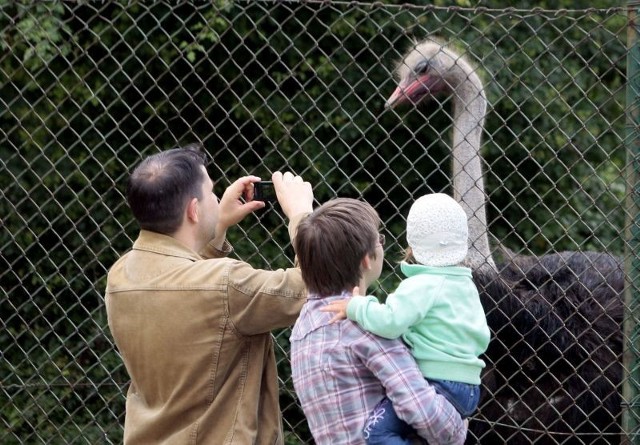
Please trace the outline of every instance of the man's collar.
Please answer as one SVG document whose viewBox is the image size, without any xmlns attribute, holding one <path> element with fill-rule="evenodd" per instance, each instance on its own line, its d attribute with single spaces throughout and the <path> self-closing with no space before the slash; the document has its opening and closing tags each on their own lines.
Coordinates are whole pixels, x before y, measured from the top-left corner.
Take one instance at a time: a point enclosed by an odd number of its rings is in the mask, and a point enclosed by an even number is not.
<svg viewBox="0 0 640 445">
<path fill-rule="evenodd" d="M 158 253 L 160 254 L 188 259 L 195 261 L 203 259 L 200 255 L 189 248 L 172 236 L 146 230 L 141 230 L 139 235 L 133 246 L 133 250 L 138 250 Z"/>
</svg>

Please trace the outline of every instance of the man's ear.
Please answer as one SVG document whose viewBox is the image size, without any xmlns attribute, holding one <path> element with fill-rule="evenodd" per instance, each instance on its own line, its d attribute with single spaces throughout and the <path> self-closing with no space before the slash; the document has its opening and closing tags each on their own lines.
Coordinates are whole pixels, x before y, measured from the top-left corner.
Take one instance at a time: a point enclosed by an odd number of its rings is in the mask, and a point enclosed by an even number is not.
<svg viewBox="0 0 640 445">
<path fill-rule="evenodd" d="M 186 208 L 186 216 L 189 221 L 193 223 L 197 223 L 199 219 L 199 213 L 198 199 L 194 197 L 189 202 Z"/>
</svg>

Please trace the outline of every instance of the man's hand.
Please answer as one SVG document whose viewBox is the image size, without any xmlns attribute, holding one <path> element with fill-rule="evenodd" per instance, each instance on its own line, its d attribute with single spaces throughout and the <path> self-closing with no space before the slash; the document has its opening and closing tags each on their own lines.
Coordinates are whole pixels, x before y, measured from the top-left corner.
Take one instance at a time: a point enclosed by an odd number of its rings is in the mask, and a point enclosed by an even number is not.
<svg viewBox="0 0 640 445">
<path fill-rule="evenodd" d="M 303 181 L 302 177 L 298 176 L 294 176 L 291 172 L 282 173 L 278 171 L 272 174 L 272 179 L 279 203 L 285 215 L 290 219 L 301 213 L 309 213 L 313 211 L 313 191 L 310 183 Z"/>
<path fill-rule="evenodd" d="M 243 201 L 241 197 L 252 196 L 253 192 L 253 183 L 260 181 L 260 178 L 255 176 L 246 176 L 238 179 L 226 189 L 219 203 L 219 217 L 216 232 L 216 238 L 220 234 L 225 233 L 228 228 L 240 222 L 249 214 L 257 210 L 265 207 L 265 203 L 261 201 Z"/>
</svg>

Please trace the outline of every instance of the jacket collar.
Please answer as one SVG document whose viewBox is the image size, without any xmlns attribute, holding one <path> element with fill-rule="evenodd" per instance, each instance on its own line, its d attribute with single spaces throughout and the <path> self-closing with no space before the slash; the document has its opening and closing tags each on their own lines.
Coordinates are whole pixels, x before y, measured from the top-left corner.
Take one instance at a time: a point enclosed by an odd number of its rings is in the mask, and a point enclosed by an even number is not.
<svg viewBox="0 0 640 445">
<path fill-rule="evenodd" d="M 132 249 L 142 251 L 152 252 L 164 255 L 188 259 L 194 261 L 203 260 L 201 256 L 170 235 L 166 235 L 146 230 L 141 230 L 137 239 L 134 243 Z"/>
</svg>

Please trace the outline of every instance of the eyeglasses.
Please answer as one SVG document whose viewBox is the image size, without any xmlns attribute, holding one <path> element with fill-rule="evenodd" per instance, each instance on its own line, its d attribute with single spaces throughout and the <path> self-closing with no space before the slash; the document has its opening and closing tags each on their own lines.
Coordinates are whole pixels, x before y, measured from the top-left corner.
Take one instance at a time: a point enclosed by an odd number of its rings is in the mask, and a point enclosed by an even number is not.
<svg viewBox="0 0 640 445">
<path fill-rule="evenodd" d="M 386 239 L 384 234 L 379 234 L 378 237 L 378 245 L 382 246 L 386 245 L 385 244 Z"/>
</svg>

